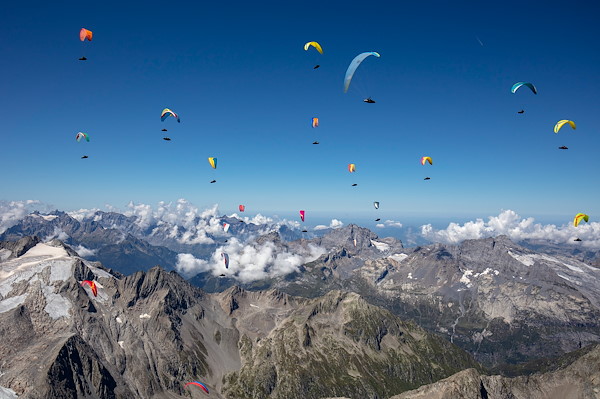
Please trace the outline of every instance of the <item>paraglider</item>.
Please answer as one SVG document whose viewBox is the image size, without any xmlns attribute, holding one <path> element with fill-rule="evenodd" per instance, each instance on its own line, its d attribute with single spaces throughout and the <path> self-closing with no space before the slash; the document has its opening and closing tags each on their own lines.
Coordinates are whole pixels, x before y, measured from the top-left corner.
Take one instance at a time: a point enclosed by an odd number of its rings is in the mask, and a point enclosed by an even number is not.
<svg viewBox="0 0 600 399">
<path fill-rule="evenodd" d="M 312 42 L 307 42 L 304 46 L 304 50 L 307 51 L 308 51 L 310 47 L 314 47 L 322 56 L 323 52 L 322 48 L 320 44 L 314 41 L 310 41 Z M 318 64 L 314 66 L 313 69 L 317 69 L 321 66 Z"/>
<path fill-rule="evenodd" d="M 568 123 L 572 128 L 574 130 L 576 129 L 576 125 L 573 121 L 567 120 L 559 120 L 561 121 L 557 122 L 554 128 L 554 133 L 558 133 L 563 126 Z"/>
<path fill-rule="evenodd" d="M 208 160 L 209 163 L 213 169 L 216 169 L 217 167 L 217 158 L 213 157 L 209 157 Z"/>
<path fill-rule="evenodd" d="M 309 232 L 305 229 L 303 229 L 302 232 L 304 233 Z"/>
<path fill-rule="evenodd" d="M 164 129 L 164 128 L 160 131 L 166 132 L 167 130 L 168 129 Z"/>
<path fill-rule="evenodd" d="M 363 102 L 368 103 L 377 103 L 370 97 L 369 97 L 365 99 L 364 98 Z"/>
<path fill-rule="evenodd" d="M 161 121 L 163 122 L 170 116 L 174 117 L 177 121 L 179 123 L 180 123 L 180 119 L 178 115 L 174 112 L 168 108 L 164 108 L 161 114 Z"/>
<path fill-rule="evenodd" d="M 216 183 L 216 180 L 211 180 L 210 183 Z"/>
<path fill-rule="evenodd" d="M 374 220 L 376 221 L 380 221 L 382 219 L 378 218 L 376 219 Z"/>
<path fill-rule="evenodd" d="M 315 117 L 313 117 L 312 120 L 312 127 L 315 128 L 319 126 L 319 118 Z"/>
<path fill-rule="evenodd" d="M 90 140 L 88 133 L 78 132 L 76 136 L 76 141 L 78 142 L 82 140 L 80 139 L 85 139 L 85 141 L 89 142 Z"/>
<path fill-rule="evenodd" d="M 245 205 L 239 205 L 239 210 L 240 212 L 244 212 L 245 210 Z"/>
<path fill-rule="evenodd" d="M 90 41 L 92 41 L 93 35 L 92 31 L 88 30 L 82 27 L 79 33 L 79 37 L 81 42 Z M 79 58 L 79 60 L 84 61 L 88 59 L 86 58 L 84 54 L 83 56 Z M 81 46 L 84 46 L 83 42 Z"/>
<path fill-rule="evenodd" d="M 350 164 L 348 164 L 348 170 L 350 173 L 354 173 L 356 170 L 356 165 L 352 163 Z"/>
<path fill-rule="evenodd" d="M 562 147 L 558 147 L 559 149 L 566 150 L 569 148 L 565 146 L 560 146 Z"/>
<path fill-rule="evenodd" d="M 312 41 L 311 42 L 307 42 L 304 46 L 304 50 L 307 51 L 308 51 L 311 46 L 315 48 L 320 54 L 323 54 L 323 51 L 321 46 L 318 42 Z"/>
<path fill-rule="evenodd" d="M 523 110 L 521 110 L 516 113 L 521 114 L 522 114 L 526 111 Z"/>
<path fill-rule="evenodd" d="M 87 159 L 88 157 L 89 156 L 85 155 L 80 158 L 82 159 Z"/>
<path fill-rule="evenodd" d="M 379 203 L 380 202 L 377 201 L 373 202 L 373 204 L 375 208 L 375 209 L 379 209 Z"/>
<path fill-rule="evenodd" d="M 582 213 L 578 213 L 574 218 L 574 222 L 573 223 L 576 228 L 580 223 L 583 219 L 586 222 L 590 221 L 589 220 L 589 216 L 586 214 Z"/>
<path fill-rule="evenodd" d="M 300 217 L 303 223 L 305 220 L 305 211 L 303 210 L 301 210 L 299 211 Z"/>
<path fill-rule="evenodd" d="M 185 388 L 189 385 L 192 385 L 200 387 L 205 393 L 209 394 L 209 391 L 205 384 L 202 383 L 197 381 L 192 381 L 194 382 L 189 382 L 185 384 L 184 388 Z M 222 276 L 224 276 L 223 274 Z"/>
<path fill-rule="evenodd" d="M 574 239 L 574 241 L 579 242 L 583 241 L 579 238 L 575 238 L 577 239 Z"/>
<path fill-rule="evenodd" d="M 316 141 L 311 144 L 315 145 L 318 145 L 319 143 L 320 142 Z"/>
<path fill-rule="evenodd" d="M 431 166 L 432 164 L 432 158 L 427 156 L 425 156 L 421 158 L 421 162 L 422 166 L 423 164 L 424 166 L 427 161 Z"/>
<path fill-rule="evenodd" d="M 344 93 L 347 93 L 352 79 L 355 72 L 358 67 L 367 57 L 372 56 L 379 58 L 380 54 L 376 52 L 365 52 L 358 55 L 352 60 L 347 69 L 344 79 Z"/>
<path fill-rule="evenodd" d="M 355 237 L 353 240 L 354 247 L 356 248 L 357 246 L 357 241 Z"/>
<path fill-rule="evenodd" d="M 354 187 L 358 185 L 355 183 L 351 185 Z"/>
<path fill-rule="evenodd" d="M 171 141 L 171 138 L 167 137 L 163 137 L 163 140 L 167 141 Z"/>
<path fill-rule="evenodd" d="M 429 180 L 432 178 L 428 177 L 425 177 L 424 180 Z"/>
<path fill-rule="evenodd" d="M 88 285 L 90 288 L 95 298 L 97 295 L 97 287 L 94 281 L 86 280 L 82 281 L 81 284 L 82 288 L 83 286 Z"/>
<path fill-rule="evenodd" d="M 532 83 L 526 82 L 520 82 L 516 83 L 512 86 L 511 91 L 514 94 L 520 87 L 525 86 L 529 87 L 534 94 L 537 94 L 537 91 L 535 87 Z"/>
<path fill-rule="evenodd" d="M 230 224 L 225 222 L 224 224 L 223 222 L 224 233 L 227 233 L 230 227 Z"/>
<path fill-rule="evenodd" d="M 229 264 L 229 255 L 226 253 L 221 253 L 221 257 L 223 258 L 224 262 L 226 268 L 228 268 Z"/>
</svg>

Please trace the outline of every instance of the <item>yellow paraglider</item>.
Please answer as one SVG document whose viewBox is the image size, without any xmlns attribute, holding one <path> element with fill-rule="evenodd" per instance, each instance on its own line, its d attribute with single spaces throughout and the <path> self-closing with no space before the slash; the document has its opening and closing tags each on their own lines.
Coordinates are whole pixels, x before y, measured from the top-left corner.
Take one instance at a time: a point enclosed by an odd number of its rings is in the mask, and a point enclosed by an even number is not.
<svg viewBox="0 0 600 399">
<path fill-rule="evenodd" d="M 586 222 L 590 221 L 589 220 L 589 216 L 587 214 L 579 213 L 574 217 L 574 226 L 577 227 L 581 221 L 582 220 L 584 220 Z"/>
<path fill-rule="evenodd" d="M 314 41 L 310 41 L 312 42 L 307 42 L 304 46 L 304 50 L 306 50 L 307 52 L 311 45 L 312 46 L 321 54 L 323 54 L 323 52 L 322 48 L 320 44 Z"/>
<path fill-rule="evenodd" d="M 557 122 L 554 128 L 554 133 L 558 133 L 561 128 L 566 124 L 568 123 L 574 130 L 576 129 L 576 125 L 573 121 L 567 120 L 559 120 L 561 121 Z"/>
<path fill-rule="evenodd" d="M 213 169 L 216 169 L 217 167 L 217 158 L 215 157 L 209 157 L 208 160 L 209 163 Z"/>
<path fill-rule="evenodd" d="M 422 166 L 423 164 L 424 166 L 427 161 L 431 166 L 432 164 L 432 158 L 427 156 L 425 156 L 421 158 L 421 162 Z"/>
</svg>

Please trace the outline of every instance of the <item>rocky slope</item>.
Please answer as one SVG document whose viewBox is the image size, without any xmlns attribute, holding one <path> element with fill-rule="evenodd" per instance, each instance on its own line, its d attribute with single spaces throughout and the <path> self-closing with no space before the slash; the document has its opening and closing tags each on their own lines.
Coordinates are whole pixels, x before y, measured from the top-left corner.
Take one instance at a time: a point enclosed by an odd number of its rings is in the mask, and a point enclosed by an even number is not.
<svg viewBox="0 0 600 399">
<path fill-rule="evenodd" d="M 513 365 L 534 359 L 559 355 L 600 340 L 600 269 L 578 259 L 559 254 L 551 255 L 541 253 L 519 246 L 503 236 L 495 238 L 466 241 L 459 245 L 447 245 L 437 244 L 413 248 L 405 248 L 392 242 L 381 245 L 384 240 L 369 236 L 370 232 L 349 226 L 335 231 L 339 238 L 327 244 L 328 253 L 320 258 L 303 266 L 300 272 L 268 283 L 267 287 L 274 287 L 294 295 L 311 296 L 322 295 L 331 290 L 337 289 L 359 293 L 371 303 L 388 309 L 395 314 L 410 318 L 429 330 L 445 335 L 448 339 L 470 352 L 486 366 L 506 373 Z M 362 243 L 373 243 L 372 247 L 353 246 L 352 237 L 357 235 Z"/>
<path fill-rule="evenodd" d="M 10 398 L 155 398 L 206 397 L 194 387 L 183 388 L 186 382 L 196 380 L 206 383 L 214 398 L 319 398 L 325 395 L 340 394 L 355 398 L 380 398 L 444 378 L 461 369 L 478 366 L 472 358 L 458 348 L 410 323 L 403 322 L 389 312 L 368 304 L 357 294 L 333 292 L 322 298 L 307 299 L 292 297 L 279 291 L 249 292 L 235 287 L 219 294 L 207 294 L 192 286 L 175 273 L 156 268 L 124 277 L 111 273 L 99 265 L 76 256 L 71 249 L 58 241 L 43 243 L 27 237 L 19 243 L 1 244 L 3 259 L 0 266 L 0 393 Z M 96 295 L 88 284 L 82 285 L 83 280 L 93 281 L 97 289 Z"/>
</svg>

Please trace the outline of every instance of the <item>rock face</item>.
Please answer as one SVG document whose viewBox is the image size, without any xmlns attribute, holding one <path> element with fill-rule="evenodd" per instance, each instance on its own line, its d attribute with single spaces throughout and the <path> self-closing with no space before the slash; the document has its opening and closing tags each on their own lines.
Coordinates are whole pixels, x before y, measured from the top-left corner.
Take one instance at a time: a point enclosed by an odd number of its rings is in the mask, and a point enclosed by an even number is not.
<svg viewBox="0 0 600 399">
<path fill-rule="evenodd" d="M 552 372 L 537 374 L 531 376 L 510 378 L 499 376 L 486 376 L 473 369 L 464 370 L 448 378 L 412 391 L 391 397 L 390 399 L 472 399 L 476 398 L 487 399 L 589 399 L 600 398 L 600 346 L 596 346 L 588 353 L 583 355 L 573 363 L 562 369 Z"/>
<path fill-rule="evenodd" d="M 225 395 L 234 398 L 318 398 L 340 393 L 356 398 L 385 398 L 396 392 L 418 386 L 425 380 L 435 380 L 473 361 L 470 357 L 441 338 L 428 334 L 412 323 L 403 322 L 389 312 L 368 304 L 356 294 L 333 291 L 323 297 L 311 300 L 302 300 L 302 305 L 291 308 L 284 319 L 281 314 L 272 313 L 274 319 L 281 318 L 281 322 L 268 326 L 257 326 L 255 320 L 251 330 L 244 334 L 240 342 L 243 366 L 240 371 L 229 374 L 226 378 Z M 264 320 L 247 306 L 240 305 L 249 299 L 262 304 L 253 306 L 266 306 L 255 293 L 242 292 L 233 295 L 242 297 L 231 314 L 244 324 L 253 319 Z M 256 332 L 266 328 L 270 330 L 265 336 Z M 279 295 L 277 300 L 289 303 L 286 297 Z"/>
<path fill-rule="evenodd" d="M 59 242 L 39 243 L 2 244 L 1 248 L 29 248 L 23 255 L 0 261 L 0 394 L 21 398 L 158 398 L 205 397 L 193 387 L 184 388 L 185 382 L 197 380 L 206 383 L 214 398 L 314 398 L 337 393 L 355 398 L 389 396 L 448 376 L 464 368 L 479 367 L 470 356 L 455 346 L 366 302 L 356 294 L 333 292 L 322 298 L 309 299 L 293 297 L 276 290 L 250 292 L 234 287 L 223 293 L 209 295 L 192 286 L 175 273 L 157 267 L 125 277 L 111 273 L 97 264 L 78 257 L 66 246 Z M 97 290 L 96 296 L 89 284 L 81 285 L 82 280 L 93 281 Z"/>
<path fill-rule="evenodd" d="M 447 245 L 437 244 L 413 248 L 389 245 L 386 252 L 377 257 L 363 254 L 360 250 L 355 253 L 345 247 L 335 247 L 320 258 L 303 266 L 303 273 L 288 279 L 273 282 L 272 286 L 291 294 L 307 296 L 323 295 L 333 289 L 357 292 L 369 302 L 411 319 L 427 329 L 445 335 L 448 339 L 471 353 L 486 366 L 507 374 L 513 365 L 534 359 L 559 355 L 600 340 L 600 269 L 568 256 L 542 254 L 519 246 L 503 236 L 495 238 L 466 241 L 459 245 Z"/>
</svg>

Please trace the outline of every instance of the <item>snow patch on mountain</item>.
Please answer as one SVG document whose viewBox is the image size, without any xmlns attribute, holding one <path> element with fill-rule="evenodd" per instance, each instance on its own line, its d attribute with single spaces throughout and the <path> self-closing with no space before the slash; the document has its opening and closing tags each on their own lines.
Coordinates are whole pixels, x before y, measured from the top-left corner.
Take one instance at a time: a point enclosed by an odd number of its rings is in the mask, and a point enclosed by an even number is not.
<svg viewBox="0 0 600 399">
<path fill-rule="evenodd" d="M 521 263 L 526 266 L 533 266 L 535 262 L 534 257 L 531 255 L 524 255 L 513 253 L 512 251 L 508 251 L 508 254 Z"/>
<path fill-rule="evenodd" d="M 370 240 L 371 244 L 375 246 L 378 250 L 384 252 L 390 249 L 390 245 L 385 243 L 376 241 L 374 240 Z"/>
<path fill-rule="evenodd" d="M 23 304 L 28 295 L 24 294 L 22 295 L 16 296 L 5 299 L 1 301 L 0 302 L 0 313 L 3 313 L 13 309 Z"/>
</svg>

